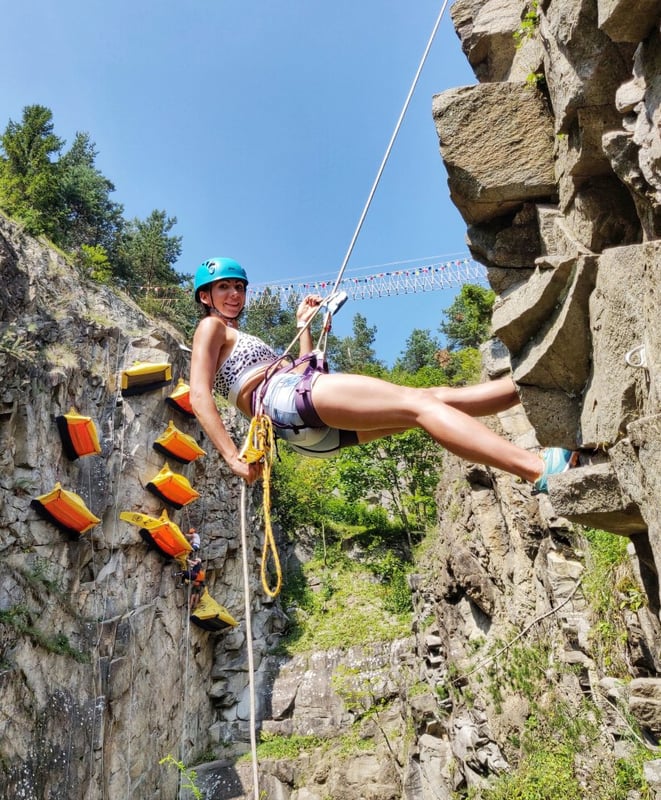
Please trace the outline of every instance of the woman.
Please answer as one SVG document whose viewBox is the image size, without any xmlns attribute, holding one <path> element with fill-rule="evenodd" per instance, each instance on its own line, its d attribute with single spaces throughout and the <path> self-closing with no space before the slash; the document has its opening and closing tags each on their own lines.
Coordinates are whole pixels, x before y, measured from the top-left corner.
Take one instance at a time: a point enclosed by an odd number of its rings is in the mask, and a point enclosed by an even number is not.
<svg viewBox="0 0 661 800">
<path fill-rule="evenodd" d="M 248 464 L 239 458 L 239 450 L 225 429 L 214 400 L 214 390 L 222 394 L 250 419 L 256 400 L 272 420 L 277 434 L 288 440 L 297 451 L 322 458 L 348 445 L 359 444 L 417 427 L 423 428 L 443 447 L 466 460 L 501 469 L 530 482 L 540 491 L 546 491 L 546 477 L 572 467 L 576 454 L 555 447 L 540 454 L 524 450 L 495 433 L 473 417 L 489 415 L 505 410 L 520 402 L 513 382 L 507 378 L 473 386 L 421 388 L 402 387 L 371 376 L 307 371 L 267 370 L 278 357 L 262 340 L 239 331 L 237 321 L 245 305 L 248 278 L 240 264 L 229 258 L 214 258 L 204 262 L 196 272 L 194 282 L 195 301 L 202 304 L 207 314 L 199 323 L 194 336 L 190 378 L 190 400 L 196 416 L 207 435 L 235 474 L 252 484 L 261 474 L 261 463 Z M 296 312 L 301 354 L 310 353 L 314 347 L 307 323 L 321 302 L 319 295 L 309 295 L 302 300 Z"/>
</svg>

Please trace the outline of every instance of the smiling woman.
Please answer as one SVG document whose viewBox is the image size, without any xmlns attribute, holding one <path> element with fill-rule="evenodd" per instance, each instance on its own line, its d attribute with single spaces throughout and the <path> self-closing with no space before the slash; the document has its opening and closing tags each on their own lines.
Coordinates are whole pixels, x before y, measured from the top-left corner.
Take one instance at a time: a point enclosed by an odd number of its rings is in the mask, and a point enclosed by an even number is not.
<svg viewBox="0 0 661 800">
<path fill-rule="evenodd" d="M 244 268 L 231 258 L 212 258 L 202 263 L 195 274 L 194 295 L 206 312 L 195 332 L 191 361 L 190 392 L 191 406 L 205 432 L 234 473 L 251 483 L 262 473 L 262 463 L 246 463 L 226 430 L 216 406 L 214 392 L 222 394 L 248 418 L 257 407 L 272 420 L 276 435 L 288 441 L 295 451 L 314 457 L 329 457 L 344 447 L 360 444 L 414 428 L 422 428 L 439 444 L 464 459 L 495 467 L 531 482 L 545 482 L 547 459 L 517 446 L 494 432 L 474 418 L 505 410 L 520 402 L 513 382 L 507 378 L 473 386 L 417 388 L 396 385 L 370 376 L 327 372 L 316 365 L 309 325 L 323 299 L 317 295 L 308 295 L 299 303 L 296 313 L 301 362 L 286 362 L 261 340 L 238 330 L 238 319 L 244 307 L 248 280 Z M 568 457 L 553 459 L 553 473 L 568 467 Z"/>
</svg>

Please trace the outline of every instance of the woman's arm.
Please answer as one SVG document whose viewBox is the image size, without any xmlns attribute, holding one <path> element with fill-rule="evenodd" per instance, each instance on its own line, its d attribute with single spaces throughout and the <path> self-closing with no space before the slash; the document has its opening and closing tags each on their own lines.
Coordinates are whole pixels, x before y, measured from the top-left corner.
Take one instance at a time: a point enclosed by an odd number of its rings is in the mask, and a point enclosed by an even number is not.
<svg viewBox="0 0 661 800">
<path fill-rule="evenodd" d="M 304 328 L 299 340 L 300 354 L 303 355 L 309 353 L 313 350 L 313 341 L 309 326 L 304 327 L 307 322 L 321 303 L 322 299 L 319 295 L 307 295 L 299 304 L 296 312 L 297 328 Z"/>
<path fill-rule="evenodd" d="M 261 472 L 261 464 L 247 464 L 239 458 L 239 450 L 225 428 L 213 396 L 213 387 L 219 355 L 226 341 L 226 326 L 222 321 L 214 317 L 205 317 L 198 325 L 193 340 L 190 376 L 190 397 L 192 408 L 199 423 L 215 447 L 233 472 L 250 484 L 255 481 Z"/>
</svg>

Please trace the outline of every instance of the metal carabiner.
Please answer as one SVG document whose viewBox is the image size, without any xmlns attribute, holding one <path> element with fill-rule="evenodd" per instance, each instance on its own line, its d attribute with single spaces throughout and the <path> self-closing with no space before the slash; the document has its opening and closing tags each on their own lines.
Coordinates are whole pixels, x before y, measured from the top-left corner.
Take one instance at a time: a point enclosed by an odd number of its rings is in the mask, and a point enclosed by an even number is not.
<svg viewBox="0 0 661 800">
<path fill-rule="evenodd" d="M 637 368 L 647 368 L 647 363 L 645 350 L 645 346 L 641 344 L 633 348 L 626 353 L 624 357 L 627 364 L 632 367 Z"/>
</svg>

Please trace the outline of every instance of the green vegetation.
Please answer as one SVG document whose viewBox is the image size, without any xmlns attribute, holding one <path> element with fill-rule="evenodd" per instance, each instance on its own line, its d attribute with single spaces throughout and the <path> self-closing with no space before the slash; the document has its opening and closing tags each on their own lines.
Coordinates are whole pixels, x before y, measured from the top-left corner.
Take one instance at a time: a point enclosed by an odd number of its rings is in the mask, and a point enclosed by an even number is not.
<svg viewBox="0 0 661 800">
<path fill-rule="evenodd" d="M 414 430 L 355 448 L 347 448 L 336 458 L 328 460 L 302 459 L 281 443 L 272 476 L 273 512 L 280 526 L 292 536 L 303 530 L 313 543 L 314 557 L 285 578 L 281 601 L 291 623 L 281 647 L 288 652 L 303 652 L 313 647 L 328 648 L 392 639 L 409 633 L 412 605 L 408 577 L 415 549 L 436 518 L 434 494 L 442 466 L 443 450 L 421 430 Z M 488 322 L 494 294 L 479 286 L 465 287 L 450 310 L 450 350 L 441 350 L 429 331 L 413 331 L 393 371 L 388 372 L 374 359 L 372 347 L 374 333 L 358 315 L 349 347 L 335 340 L 334 351 L 339 366 L 349 366 L 370 374 L 379 374 L 403 385 L 423 386 L 468 383 L 478 375 L 480 337 L 488 334 Z M 245 323 L 252 333 L 265 336 L 276 347 L 279 328 L 284 325 L 294 330 L 293 313 L 272 302 L 261 308 L 249 308 Z"/>
<path fill-rule="evenodd" d="M 503 688 L 507 686 L 508 694 L 515 693 L 533 702 L 545 689 L 547 682 L 545 671 L 549 664 L 549 645 L 547 640 L 543 639 L 536 645 L 513 645 L 487 666 L 483 673 L 478 673 L 477 680 L 481 682 L 483 674 L 487 684 L 487 690 L 498 713 L 502 712 Z M 505 642 L 497 641 L 489 652 L 496 653 L 503 649 Z"/>
<path fill-rule="evenodd" d="M 171 234 L 177 220 L 161 210 L 153 210 L 146 220 L 124 218 L 122 206 L 110 198 L 116 187 L 96 167 L 97 150 L 88 133 L 77 133 L 69 149 L 65 151 L 65 142 L 55 134 L 52 111 L 45 106 L 32 105 L 24 107 L 21 122 L 10 120 L 0 139 L 0 209 L 23 224 L 28 234 L 46 236 L 80 269 L 81 275 L 95 281 L 117 285 L 129 294 L 149 312 L 167 318 L 187 333 L 191 333 L 197 315 L 190 291 L 190 280 L 174 270 L 173 265 L 181 253 L 181 237 Z"/>
<path fill-rule="evenodd" d="M 591 630 L 591 643 L 594 658 L 605 673 L 628 679 L 629 671 L 623 655 L 628 635 L 624 611 L 629 610 L 635 611 L 645 604 L 646 597 L 634 578 L 627 551 L 628 539 L 595 529 L 583 529 L 578 533 L 584 538 L 586 568 L 582 584 L 591 609 L 594 623 Z"/>
<path fill-rule="evenodd" d="M 362 737 L 355 725 L 348 732 L 339 737 L 328 739 L 324 739 L 314 736 L 293 735 L 289 736 L 261 732 L 257 750 L 258 759 L 295 759 L 303 754 L 318 751 L 325 753 L 332 752 L 343 759 L 361 752 L 374 750 L 374 739 Z M 248 760 L 252 757 L 249 752 L 239 758 L 239 762 Z"/>
<path fill-rule="evenodd" d="M 324 550 L 318 549 L 314 557 L 296 572 L 286 575 L 281 600 L 283 606 L 290 620 L 290 629 L 279 647 L 287 653 L 306 652 L 312 649 L 344 648 L 379 641 L 387 641 L 409 634 L 411 617 L 411 594 L 406 579 L 409 563 L 386 551 L 378 539 L 367 540 L 364 530 L 346 528 L 343 537 L 328 528 Z M 314 576 L 316 591 L 309 588 Z"/>
<path fill-rule="evenodd" d="M 282 759 L 286 758 L 291 759 L 297 758 L 300 754 L 318 749 L 324 744 L 324 740 L 315 736 L 305 736 L 297 735 L 285 736 L 274 734 L 270 734 L 262 731 L 260 737 L 260 742 L 258 746 L 258 757 L 261 759 L 265 758 Z"/>
<path fill-rule="evenodd" d="M 628 800 L 631 791 L 637 791 L 641 800 L 652 800 L 652 795 L 643 778 L 643 763 L 649 759 L 649 752 L 641 745 L 632 744 L 631 754 L 626 758 L 613 758 L 607 755 L 606 743 L 602 742 L 596 709 L 588 704 L 576 709 L 555 696 L 542 707 L 538 706 L 528 719 L 520 741 L 520 756 L 515 771 L 499 776 L 488 788 L 471 790 L 463 796 L 470 800 L 581 800 L 588 796 L 604 800 Z"/>
<path fill-rule="evenodd" d="M 633 720 L 628 720 L 629 732 L 626 757 L 612 757 L 611 743 L 604 739 L 600 707 L 586 698 L 579 706 L 568 702 L 561 689 L 563 670 L 568 677 L 574 668 L 553 661 L 551 639 L 547 634 L 507 647 L 505 642 L 496 642 L 481 659 L 493 657 L 476 675 L 478 684 L 482 682 L 498 713 L 502 713 L 504 697 L 515 695 L 527 700 L 529 710 L 524 730 L 510 736 L 508 760 L 513 770 L 491 780 L 488 787 L 474 788 L 454 796 L 474 800 L 579 800 L 587 796 L 608 800 L 627 800 L 634 794 L 642 800 L 651 800 L 652 794 L 643 777 L 643 765 L 651 756 Z M 585 554 L 586 569 L 581 582 L 594 619 L 591 653 L 604 673 L 629 678 L 623 658 L 627 635 L 623 612 L 641 608 L 644 596 L 632 575 L 626 538 L 597 530 L 576 528 L 577 544 Z M 457 700 L 460 695 L 470 708 L 473 697 L 457 686 L 464 684 L 455 670 L 450 670 L 447 689 Z"/>
<path fill-rule="evenodd" d="M 538 0 L 531 0 L 521 20 L 519 27 L 514 33 L 514 37 L 517 49 L 519 48 L 529 39 L 535 36 L 539 25 L 539 4 Z"/>
<path fill-rule="evenodd" d="M 181 790 L 190 792 L 194 800 L 202 800 L 203 796 L 202 792 L 197 785 L 197 775 L 196 771 L 186 767 L 185 763 L 177 760 L 170 754 L 159 761 L 159 765 L 172 766 L 178 770 L 180 777 L 180 788 Z"/>
<path fill-rule="evenodd" d="M 17 634 L 27 636 L 36 645 L 52 653 L 68 656 L 81 663 L 89 663 L 90 659 L 89 655 L 73 647 L 65 634 L 59 633 L 49 636 L 32 623 L 33 613 L 26 606 L 19 604 L 4 610 L 0 610 L 0 625 L 5 625 L 12 628 Z"/>
</svg>

